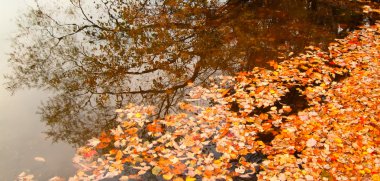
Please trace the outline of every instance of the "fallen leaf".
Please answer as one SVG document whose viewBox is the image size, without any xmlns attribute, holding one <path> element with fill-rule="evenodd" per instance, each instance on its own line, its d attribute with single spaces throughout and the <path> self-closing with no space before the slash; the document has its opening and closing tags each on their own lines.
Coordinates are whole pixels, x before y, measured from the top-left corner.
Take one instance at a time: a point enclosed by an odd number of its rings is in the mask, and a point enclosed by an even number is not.
<svg viewBox="0 0 380 181">
<path fill-rule="evenodd" d="M 314 147 L 315 146 L 317 142 L 314 138 L 312 138 L 308 139 L 308 141 L 306 142 L 306 146 L 309 147 Z"/>
<path fill-rule="evenodd" d="M 41 157 L 34 157 L 34 160 L 40 162 L 46 162 L 45 158 Z"/>
<path fill-rule="evenodd" d="M 93 139 L 88 140 L 88 145 L 93 146 L 91 147 L 96 147 L 100 142 L 100 140 L 96 138 L 91 138 Z"/>
</svg>

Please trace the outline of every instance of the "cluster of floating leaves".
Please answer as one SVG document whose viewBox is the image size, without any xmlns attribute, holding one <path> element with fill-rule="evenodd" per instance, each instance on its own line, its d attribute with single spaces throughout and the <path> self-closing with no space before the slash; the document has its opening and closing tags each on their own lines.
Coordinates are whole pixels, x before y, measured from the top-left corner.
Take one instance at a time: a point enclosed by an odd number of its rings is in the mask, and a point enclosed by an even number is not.
<svg viewBox="0 0 380 181">
<path fill-rule="evenodd" d="M 119 126 L 89 141 L 89 145 L 79 149 L 74 161 L 80 168 L 74 179 L 86 179 L 93 180 L 118 176 L 120 180 L 138 179 L 149 173 L 166 180 L 231 180 L 235 177 L 250 178 L 254 176 L 261 180 L 369 180 L 379 180 L 380 164 L 380 87 L 380 53 L 380 23 L 354 32 L 347 37 L 331 44 L 327 53 L 315 47 L 308 47 L 305 53 L 280 63 L 270 61 L 273 70 L 257 68 L 250 72 L 242 72 L 234 77 L 222 76 L 211 79 L 214 83 L 210 88 L 194 87 L 187 100 L 178 105 L 184 112 L 165 116 L 163 119 L 153 119 L 155 108 L 148 106 L 128 105 L 123 109 L 117 110 Z M 301 109 L 287 101 L 287 97 L 294 90 L 307 101 L 308 106 Z M 255 161 L 248 157 L 260 153 L 266 155 L 265 160 Z M 272 135 L 272 139 L 266 139 L 264 135 Z"/>
</svg>

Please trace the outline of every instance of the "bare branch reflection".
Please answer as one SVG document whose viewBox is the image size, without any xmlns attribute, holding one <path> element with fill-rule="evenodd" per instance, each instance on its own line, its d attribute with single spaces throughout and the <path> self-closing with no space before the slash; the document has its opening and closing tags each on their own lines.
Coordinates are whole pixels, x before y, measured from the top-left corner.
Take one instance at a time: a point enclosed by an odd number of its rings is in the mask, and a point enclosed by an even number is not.
<svg viewBox="0 0 380 181">
<path fill-rule="evenodd" d="M 115 120 L 114 110 L 130 102 L 138 104 L 154 105 L 158 108 L 157 118 L 176 111 L 175 105 L 186 95 L 189 83 L 206 84 L 209 76 L 217 74 L 232 74 L 239 71 L 248 70 L 255 66 L 266 66 L 265 61 L 279 57 L 285 58 L 311 44 L 326 47 L 326 43 L 352 28 L 364 18 L 348 6 L 335 6 L 323 1 L 283 0 L 255 0 L 247 1 L 231 0 L 224 3 L 216 0 L 191 0 L 187 1 L 177 0 L 122 0 L 118 1 L 104 0 L 100 1 L 71 0 L 58 3 L 47 1 L 37 1 L 37 5 L 20 19 L 19 32 L 14 41 L 14 48 L 9 60 L 14 70 L 13 74 L 8 76 L 8 88 L 12 91 L 25 87 L 35 87 L 50 90 L 57 93 L 41 106 L 40 113 L 48 128 L 47 135 L 56 141 L 63 140 L 75 145 L 80 144 L 102 130 L 112 127 Z M 338 25 L 343 31 L 338 32 Z"/>
</svg>

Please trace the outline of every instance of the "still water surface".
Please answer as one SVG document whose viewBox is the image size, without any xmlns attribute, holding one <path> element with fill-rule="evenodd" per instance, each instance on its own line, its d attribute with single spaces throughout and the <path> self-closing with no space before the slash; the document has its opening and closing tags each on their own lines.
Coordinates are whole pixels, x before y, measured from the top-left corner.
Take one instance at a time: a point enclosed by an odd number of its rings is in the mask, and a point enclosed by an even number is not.
<svg viewBox="0 0 380 181">
<path fill-rule="evenodd" d="M 3 74 L 0 77 L 0 162 L 0 181 L 14 181 L 18 174 L 24 171 L 29 171 L 29 173 L 33 173 L 38 180 L 46 180 L 54 176 L 68 177 L 74 173 L 74 168 L 71 163 L 71 159 L 74 154 L 74 150 L 71 145 L 64 143 L 52 144 L 51 140 L 45 138 L 47 136 L 41 133 L 45 130 L 45 126 L 40 120 L 40 116 L 36 114 L 38 106 L 52 94 L 50 93 L 35 89 L 31 90 L 24 90 L 18 91 L 13 97 L 9 91 L 5 90 Z M 22 0 L 17 0 L 9 1 L 1 0 L 0 13 L 1 13 L 0 20 L 1 27 L 0 32 L 0 75 L 11 71 L 6 61 L 7 57 L 6 53 L 10 53 L 10 37 L 16 32 L 16 25 L 15 20 L 18 15 L 24 11 L 27 2 Z M 38 162 L 33 159 L 36 157 L 41 157 L 45 158 L 46 162 Z"/>
<path fill-rule="evenodd" d="M 159 28 L 144 35 L 140 35 L 111 46 L 111 42 L 102 50 L 112 52 L 112 54 L 102 53 L 87 54 L 85 42 L 73 42 L 63 40 L 58 46 L 51 47 L 53 55 L 48 57 L 52 64 L 41 65 L 32 61 L 45 58 L 43 53 L 18 51 L 10 48 L 9 36 L 16 31 L 13 19 L 17 16 L 17 10 L 22 7 L 23 1 L 19 0 L 7 6 L 7 16 L 2 16 L 1 22 L 6 28 L 1 30 L 1 73 L 11 72 L 4 61 L 6 52 L 13 52 L 20 55 L 29 55 L 30 59 L 27 66 L 22 64 L 16 66 L 27 68 L 32 72 L 24 77 L 40 78 L 47 81 L 38 86 L 51 88 L 49 92 L 35 89 L 17 91 L 13 97 L 1 86 L 0 93 L 1 106 L 0 149 L 1 160 L 0 165 L 0 180 L 12 180 L 20 171 L 29 170 L 42 180 L 55 175 L 66 177 L 74 172 L 70 162 L 74 152 L 71 146 L 77 146 L 85 143 L 87 139 L 97 134 L 100 130 L 112 127 L 115 116 L 113 110 L 129 102 L 141 104 L 152 104 L 158 107 L 159 112 L 156 116 L 161 117 L 168 113 L 176 111 L 175 106 L 187 93 L 186 83 L 191 82 L 201 85 L 207 85 L 208 76 L 220 74 L 233 74 L 239 71 L 248 70 L 255 66 L 268 67 L 266 61 L 273 59 L 281 60 L 303 51 L 305 46 L 313 45 L 324 48 L 335 38 L 342 37 L 358 25 L 371 23 L 371 17 L 359 13 L 360 8 L 348 4 L 346 6 L 331 4 L 324 1 L 299 1 L 295 0 L 281 1 L 237 1 L 224 7 L 224 11 L 199 27 L 184 31 L 181 27 L 171 26 L 167 32 L 156 32 Z M 127 50 L 137 57 L 125 60 L 126 52 L 121 47 L 136 39 L 145 46 Z M 151 57 L 153 63 L 157 57 L 164 57 L 168 63 L 157 63 L 153 65 L 139 64 L 138 60 L 145 61 Z M 91 40 L 87 46 L 97 45 L 92 40 L 104 35 L 94 30 Z M 44 157 L 47 161 L 43 163 L 34 160 L 36 156 Z M 110 37 L 113 41 L 122 39 L 121 33 Z M 141 36 L 151 36 L 156 33 L 157 37 L 147 41 Z M 193 32 L 184 40 L 182 36 L 188 32 Z M 58 144 L 50 144 L 52 140 L 58 141 Z M 191 19 L 196 19 L 198 15 L 191 15 Z M 167 42 L 177 38 L 181 41 Z M 131 65 L 125 65 L 133 61 L 138 62 Z M 7 81 L 1 78 L 1 84 Z"/>
</svg>

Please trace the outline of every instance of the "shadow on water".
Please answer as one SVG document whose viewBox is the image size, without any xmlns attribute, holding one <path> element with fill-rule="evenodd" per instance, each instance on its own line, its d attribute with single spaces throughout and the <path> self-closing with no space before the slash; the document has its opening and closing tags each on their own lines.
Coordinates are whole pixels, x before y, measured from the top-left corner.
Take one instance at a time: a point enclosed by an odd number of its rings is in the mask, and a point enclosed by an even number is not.
<svg viewBox="0 0 380 181">
<path fill-rule="evenodd" d="M 311 45 L 327 48 L 329 42 L 344 36 L 361 24 L 371 23 L 374 19 L 371 14 L 364 15 L 360 13 L 360 5 L 353 2 L 343 4 L 335 4 L 326 0 L 258 0 L 246 1 L 232 0 L 225 3 L 210 3 L 196 0 L 179 3 L 173 0 L 155 3 L 128 4 L 123 1 L 83 4 L 72 2 L 63 12 L 51 10 L 40 5 L 25 16 L 25 22 L 20 22 L 20 36 L 14 40 L 14 51 L 11 55 L 10 61 L 14 68 L 14 73 L 9 76 L 8 88 L 13 91 L 23 87 L 36 87 L 48 89 L 57 94 L 41 105 L 40 113 L 48 128 L 47 135 L 55 141 L 65 141 L 74 145 L 80 145 L 101 131 L 114 126 L 116 117 L 114 110 L 128 103 L 156 105 L 158 111 L 156 118 L 177 111 L 175 106 L 188 92 L 187 84 L 206 85 L 209 76 L 221 74 L 232 75 L 239 71 L 250 70 L 253 66 L 268 67 L 266 61 L 273 59 L 280 60 L 288 58 L 291 54 L 303 51 L 304 47 Z M 69 17 L 54 19 L 56 15 Z M 92 7 L 96 14 L 89 14 Z M 41 30 L 30 33 L 33 28 Z M 24 40 L 33 35 L 33 40 Z"/>
</svg>

